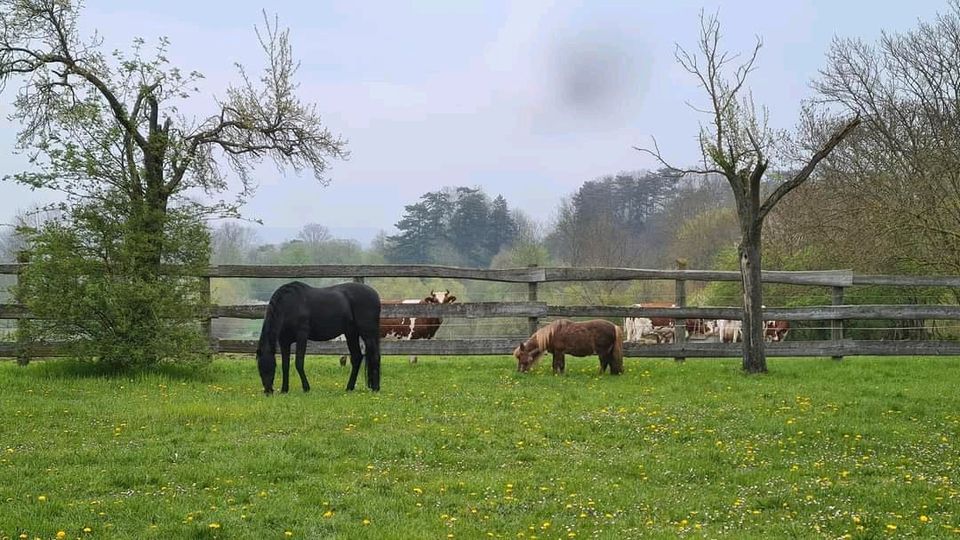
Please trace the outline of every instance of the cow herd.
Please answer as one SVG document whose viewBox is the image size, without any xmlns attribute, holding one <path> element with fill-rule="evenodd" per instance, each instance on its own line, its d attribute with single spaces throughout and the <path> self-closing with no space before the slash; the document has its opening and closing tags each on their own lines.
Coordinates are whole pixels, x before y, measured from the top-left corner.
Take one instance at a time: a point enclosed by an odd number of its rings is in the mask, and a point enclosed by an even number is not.
<svg viewBox="0 0 960 540">
<path fill-rule="evenodd" d="M 643 343 L 671 343 L 675 341 L 676 331 L 675 319 L 667 317 L 625 317 L 623 324 L 624 341 Z M 431 339 L 435 336 L 443 320 L 436 317 L 399 317 L 397 318 L 382 318 L 380 322 L 380 337 L 385 338 L 393 338 L 402 340 Z M 688 340 L 715 341 L 723 343 L 734 343 L 742 341 L 742 321 L 736 320 L 685 319 L 685 335 Z M 779 342 L 785 339 L 790 329 L 789 321 L 774 320 L 764 322 L 764 339 L 769 342 Z M 429 296 L 421 299 L 413 299 L 383 303 L 404 304 L 449 304 L 457 299 L 448 289 L 444 291 L 431 291 Z M 633 304 L 633 307 L 652 308 L 676 308 L 676 304 L 661 302 L 650 302 L 642 304 Z"/>
<path fill-rule="evenodd" d="M 672 343 L 676 336 L 676 326 L 674 318 L 660 317 L 625 317 L 624 322 L 624 340 L 628 342 L 649 343 Z M 685 336 L 688 340 L 715 341 L 724 343 L 742 342 L 742 321 L 736 320 L 685 319 Z M 784 320 L 764 321 L 764 339 L 769 342 L 779 342 L 785 340 L 790 328 L 789 322 Z M 633 307 L 652 308 L 661 308 L 678 307 L 674 304 L 662 303 L 648 303 L 644 304 L 634 304 Z"/>
</svg>

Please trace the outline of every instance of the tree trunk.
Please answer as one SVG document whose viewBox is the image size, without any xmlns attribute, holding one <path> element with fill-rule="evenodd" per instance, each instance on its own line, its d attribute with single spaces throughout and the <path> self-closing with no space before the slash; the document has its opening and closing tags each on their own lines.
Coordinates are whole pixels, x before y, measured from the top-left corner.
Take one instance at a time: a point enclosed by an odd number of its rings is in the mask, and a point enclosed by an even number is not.
<svg viewBox="0 0 960 540">
<path fill-rule="evenodd" d="M 764 329 L 762 313 L 761 252 L 761 227 L 754 225 L 743 231 L 742 241 L 739 249 L 743 294 L 744 318 L 742 322 L 743 356 L 743 370 L 747 373 L 763 373 L 767 371 L 763 333 Z"/>
<path fill-rule="evenodd" d="M 130 229 L 133 241 L 138 244 L 134 247 L 136 255 L 135 259 L 137 267 L 134 272 L 143 277 L 156 276 L 160 274 L 163 252 L 163 238 L 168 206 L 168 195 L 164 193 L 163 157 L 165 148 L 162 137 L 151 133 L 151 151 L 144 152 L 144 166 L 142 174 L 145 181 L 144 202 L 133 210 Z"/>
</svg>

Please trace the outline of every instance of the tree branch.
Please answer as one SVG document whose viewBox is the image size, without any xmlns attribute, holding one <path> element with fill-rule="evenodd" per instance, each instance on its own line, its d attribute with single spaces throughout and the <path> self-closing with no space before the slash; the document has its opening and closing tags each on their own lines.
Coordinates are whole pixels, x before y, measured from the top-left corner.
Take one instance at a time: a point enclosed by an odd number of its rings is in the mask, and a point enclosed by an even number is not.
<svg viewBox="0 0 960 540">
<path fill-rule="evenodd" d="M 782 197 L 804 182 L 811 174 L 819 162 L 829 155 L 831 151 L 851 133 L 861 123 L 861 119 L 858 115 L 834 133 L 822 147 L 813 155 L 805 166 L 791 179 L 778 186 L 766 199 L 759 209 L 757 219 L 762 221 Z"/>
</svg>

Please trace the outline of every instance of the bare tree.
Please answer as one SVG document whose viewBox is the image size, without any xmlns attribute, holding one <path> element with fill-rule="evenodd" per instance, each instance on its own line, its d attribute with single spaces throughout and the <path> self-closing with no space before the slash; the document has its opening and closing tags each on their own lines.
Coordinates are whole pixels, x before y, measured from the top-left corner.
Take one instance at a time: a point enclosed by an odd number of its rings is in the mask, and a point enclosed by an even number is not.
<svg viewBox="0 0 960 540">
<path fill-rule="evenodd" d="M 216 264 L 242 264 L 248 262 L 251 257 L 251 253 L 257 244 L 257 233 L 253 228 L 230 222 L 226 222 L 212 232 L 212 244 L 211 263 Z"/>
<path fill-rule="evenodd" d="M 838 105 L 864 118 L 864 128 L 844 146 L 843 152 L 826 161 L 832 188 L 840 205 L 855 200 L 873 210 L 863 220 L 884 244 L 899 248 L 890 253 L 906 263 L 902 267 L 953 273 L 960 271 L 960 64 L 957 60 L 960 49 L 960 1 L 951 0 L 946 12 L 904 33 L 884 33 L 875 45 L 856 39 L 835 39 L 827 55 L 827 64 L 814 86 L 827 106 L 810 111 L 807 123 L 813 127 L 821 123 L 822 109 Z M 808 144 L 815 138 L 808 135 L 805 140 Z"/>
<path fill-rule="evenodd" d="M 317 245 L 331 241 L 334 239 L 327 226 L 315 223 L 309 223 L 304 225 L 298 234 L 298 238 L 304 242 L 311 245 Z"/>
<path fill-rule="evenodd" d="M 121 198 L 130 230 L 140 233 L 137 242 L 143 242 L 141 271 L 157 272 L 162 256 L 162 229 L 171 204 L 190 205 L 183 193 L 192 188 L 216 196 L 228 190 L 227 168 L 237 174 L 242 186 L 235 200 L 209 205 L 194 204 L 198 213 L 234 214 L 253 188 L 252 167 L 265 159 L 296 170 L 307 169 L 322 181 L 330 159 L 346 157 L 345 142 L 325 129 L 314 105 L 302 103 L 296 95 L 294 76 L 298 65 L 293 58 L 287 32 L 264 15 L 265 27 L 256 33 L 267 60 L 264 73 L 253 81 L 239 65 L 240 86 L 229 87 L 211 115 L 200 119 L 183 117 L 178 111 L 178 103 L 197 93 L 196 83 L 203 75 L 169 66 L 166 56 L 167 40 L 161 39 L 153 56 L 144 53 L 144 40 L 135 40 L 131 54 L 115 52 L 110 59 L 100 51 L 101 39 L 82 41 L 77 28 L 79 5 L 68 0 L 0 0 L 0 91 L 16 80 L 22 81 L 15 98 L 13 118 L 22 123 L 17 146 L 28 153 L 40 171 L 17 174 L 13 179 L 29 186 L 59 190 L 77 201 Z"/>
<path fill-rule="evenodd" d="M 681 66 L 694 76 L 706 92 L 709 103 L 706 109 L 697 109 L 711 117 L 709 123 L 701 126 L 699 138 L 703 160 L 703 166 L 684 170 L 668 165 L 654 139 L 653 149 L 637 149 L 651 154 L 665 165 L 681 173 L 718 174 L 725 178 L 733 191 L 741 238 L 738 248 L 743 294 L 743 371 L 750 373 L 767 372 L 763 334 L 761 266 L 761 242 L 764 220 L 774 206 L 788 193 L 807 180 L 815 168 L 860 122 L 859 116 L 844 122 L 805 162 L 784 169 L 798 171 L 764 194 L 763 181 L 770 165 L 770 158 L 777 155 L 776 134 L 768 128 L 764 108 L 758 112 L 745 85 L 748 75 L 753 71 L 762 42 L 759 37 L 752 52 L 739 64 L 739 56 L 720 50 L 721 31 L 718 17 L 701 14 L 701 26 L 697 53 L 692 53 L 678 45 L 676 51 L 676 57 Z"/>
</svg>

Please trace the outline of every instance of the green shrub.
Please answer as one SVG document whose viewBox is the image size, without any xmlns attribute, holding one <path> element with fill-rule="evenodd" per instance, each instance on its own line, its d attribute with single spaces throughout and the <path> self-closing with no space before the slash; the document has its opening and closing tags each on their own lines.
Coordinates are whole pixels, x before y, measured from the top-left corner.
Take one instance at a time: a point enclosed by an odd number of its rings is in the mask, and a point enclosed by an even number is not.
<svg viewBox="0 0 960 540">
<path fill-rule="evenodd" d="M 168 361 L 183 363 L 206 362 L 209 356 L 206 337 L 202 334 L 199 319 L 208 309 L 203 280 L 197 277 L 205 269 L 209 254 L 209 233 L 200 217 L 184 210 L 170 210 L 163 219 L 159 254 L 164 271 L 158 272 L 144 264 L 145 253 L 157 246 L 136 224 L 135 212 L 121 204 L 101 202 L 79 206 L 62 219 L 48 221 L 37 229 L 24 231 L 29 247 L 29 263 L 21 276 L 19 294 L 26 306 L 37 318 L 20 329 L 29 342 L 67 342 L 67 355 L 80 359 L 96 361 L 117 369 L 142 368 Z"/>
</svg>

